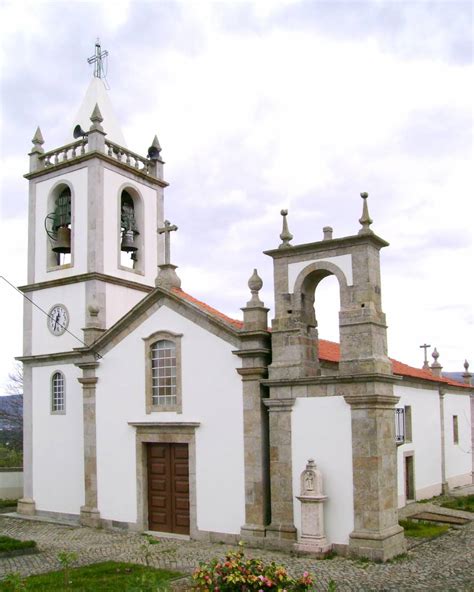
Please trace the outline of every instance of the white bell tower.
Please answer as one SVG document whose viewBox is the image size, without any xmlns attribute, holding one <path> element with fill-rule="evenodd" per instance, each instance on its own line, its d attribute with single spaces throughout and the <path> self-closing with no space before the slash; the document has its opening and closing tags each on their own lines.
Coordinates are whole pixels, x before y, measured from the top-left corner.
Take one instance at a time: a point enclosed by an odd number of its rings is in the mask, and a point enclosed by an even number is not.
<svg viewBox="0 0 474 592">
<path fill-rule="evenodd" d="M 82 375 L 98 360 L 81 363 L 80 348 L 93 343 L 155 287 L 159 265 L 164 263 L 164 238 L 156 231 L 163 226 L 163 192 L 167 184 L 163 179 L 163 164 L 159 142 L 155 135 L 146 157 L 128 150 L 110 103 L 104 82 L 101 61 L 104 55 L 97 42 L 95 56 L 88 61 L 95 63 L 95 72 L 76 119 L 70 129 L 70 141 L 61 147 L 45 151 L 42 133 L 37 129 L 30 154 L 29 188 L 28 283 L 21 288 L 25 295 L 24 314 L 24 350 L 22 359 L 24 366 L 24 497 L 18 502 L 18 511 L 24 514 L 47 513 L 58 508 L 65 514 L 80 515 L 84 523 L 96 524 L 98 519 L 97 499 L 88 493 L 96 479 L 95 460 L 95 428 L 90 427 L 96 408 L 91 402 L 94 380 Z M 50 481 L 39 476 L 49 474 L 53 467 L 61 467 L 61 476 L 51 496 Z"/>
</svg>

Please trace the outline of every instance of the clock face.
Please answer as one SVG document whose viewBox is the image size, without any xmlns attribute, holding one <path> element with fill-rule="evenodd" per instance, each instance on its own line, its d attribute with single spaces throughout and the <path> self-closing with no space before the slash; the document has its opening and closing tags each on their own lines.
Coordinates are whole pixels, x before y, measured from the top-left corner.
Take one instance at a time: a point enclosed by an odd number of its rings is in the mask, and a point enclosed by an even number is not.
<svg viewBox="0 0 474 592">
<path fill-rule="evenodd" d="M 62 304 L 58 304 L 53 306 L 49 313 L 48 320 L 47 318 L 48 327 L 52 334 L 58 336 L 63 334 L 66 330 L 68 326 L 69 320 L 69 315 L 67 310 Z"/>
</svg>

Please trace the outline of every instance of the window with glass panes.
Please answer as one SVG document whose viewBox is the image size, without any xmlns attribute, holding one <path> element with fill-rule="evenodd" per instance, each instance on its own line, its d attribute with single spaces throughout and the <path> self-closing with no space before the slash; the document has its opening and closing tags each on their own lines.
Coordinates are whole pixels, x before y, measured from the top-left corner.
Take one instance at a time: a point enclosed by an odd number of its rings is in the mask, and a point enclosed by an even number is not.
<svg viewBox="0 0 474 592">
<path fill-rule="evenodd" d="M 51 395 L 52 403 L 52 411 L 55 412 L 65 411 L 64 381 L 64 377 L 61 372 L 57 372 L 53 374 L 51 387 L 52 389 Z"/>
<path fill-rule="evenodd" d="M 176 374 L 176 346 L 174 342 L 169 340 L 159 340 L 153 344 L 151 348 L 152 386 L 152 404 L 165 406 L 177 404 Z"/>
</svg>

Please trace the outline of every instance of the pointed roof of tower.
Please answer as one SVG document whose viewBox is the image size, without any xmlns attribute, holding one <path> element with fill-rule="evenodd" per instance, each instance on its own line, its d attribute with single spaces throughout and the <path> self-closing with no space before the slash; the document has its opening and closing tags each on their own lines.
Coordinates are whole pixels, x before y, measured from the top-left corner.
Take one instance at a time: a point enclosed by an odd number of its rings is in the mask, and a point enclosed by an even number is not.
<svg viewBox="0 0 474 592">
<path fill-rule="evenodd" d="M 84 131 L 89 130 L 91 114 L 97 104 L 99 106 L 100 112 L 103 118 L 102 126 L 107 135 L 106 139 L 127 148 L 126 142 L 115 114 L 106 88 L 104 82 L 101 78 L 93 77 L 90 83 L 80 107 L 70 129 L 70 135 L 67 140 L 68 142 L 72 141 L 72 133 L 75 126 L 79 124 Z"/>
</svg>

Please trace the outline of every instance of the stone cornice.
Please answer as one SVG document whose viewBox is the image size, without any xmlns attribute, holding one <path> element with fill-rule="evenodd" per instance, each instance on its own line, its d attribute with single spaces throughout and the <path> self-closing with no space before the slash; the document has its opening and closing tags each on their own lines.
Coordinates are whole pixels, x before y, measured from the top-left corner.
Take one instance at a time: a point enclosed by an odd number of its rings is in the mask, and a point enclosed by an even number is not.
<svg viewBox="0 0 474 592">
<path fill-rule="evenodd" d="M 236 350 L 232 351 L 232 353 L 240 357 L 266 356 L 271 354 L 271 349 L 265 348 L 254 348 L 250 349 L 246 349 Z"/>
<path fill-rule="evenodd" d="M 395 404 L 399 401 L 400 397 L 394 395 L 364 394 L 359 394 L 357 395 L 344 395 L 344 400 L 350 405 L 355 408 L 393 408 Z"/>
<path fill-rule="evenodd" d="M 258 366 L 260 367 L 241 368 L 237 368 L 237 373 L 241 376 L 243 381 L 248 380 L 253 380 L 258 379 L 267 375 L 268 373 L 268 368 L 264 366 Z"/>
<path fill-rule="evenodd" d="M 81 360 L 81 353 L 73 350 L 73 351 L 60 352 L 45 354 L 25 356 L 19 356 L 14 359 L 20 361 L 25 364 L 43 365 L 47 365 L 53 363 L 59 362 L 68 363 L 74 363 Z"/>
<path fill-rule="evenodd" d="M 284 412 L 291 411 L 296 399 L 294 398 L 278 399 L 274 399 L 268 398 L 266 399 L 262 399 L 262 401 L 269 411 L 274 412 Z"/>
<path fill-rule="evenodd" d="M 316 251 L 325 252 L 342 248 L 353 247 L 365 243 L 372 243 L 378 248 L 386 247 L 390 244 L 380 237 L 374 234 L 366 234 L 362 235 L 356 235 L 319 241 L 297 245 L 292 245 L 286 248 L 278 248 L 264 251 L 264 254 L 268 255 L 275 259 L 290 257 L 294 257 L 295 255 L 316 254 Z"/>
<path fill-rule="evenodd" d="M 98 377 L 82 377 L 84 378 L 79 378 L 77 379 L 79 383 L 83 385 L 83 388 L 90 388 L 95 387 L 98 381 Z"/>
<path fill-rule="evenodd" d="M 124 279 L 96 272 L 90 272 L 67 277 L 59 278 L 22 286 L 17 289 L 21 290 L 23 293 L 54 287 L 95 280 L 113 284 L 138 290 L 149 293 L 155 288 L 150 286 L 129 280 Z"/>
<path fill-rule="evenodd" d="M 314 376 L 310 377 L 287 379 L 271 379 L 263 380 L 262 383 L 266 386 L 272 387 L 287 386 L 302 386 L 311 385 L 334 384 L 363 383 L 372 382 L 397 383 L 401 381 L 401 377 L 393 375 L 372 373 L 370 374 L 362 374 L 358 375 L 354 374 L 348 375 Z"/>
<path fill-rule="evenodd" d="M 201 425 L 200 422 L 188 422 L 184 421 L 166 422 L 155 421 L 143 422 L 135 422 L 131 421 L 127 424 L 133 427 L 140 428 L 158 427 L 161 428 L 180 428 L 184 427 L 189 428 L 197 428 Z"/>
<path fill-rule="evenodd" d="M 73 165 L 84 163 L 94 158 L 97 158 L 111 165 L 118 170 L 125 171 L 148 182 L 148 183 L 165 188 L 169 185 L 166 181 L 151 176 L 123 162 L 119 162 L 115 159 L 102 152 L 96 151 L 91 151 L 72 159 L 66 160 L 24 175 L 24 178 L 31 180 L 42 176 L 48 173 L 60 171 L 65 168 L 69 168 Z"/>
</svg>

